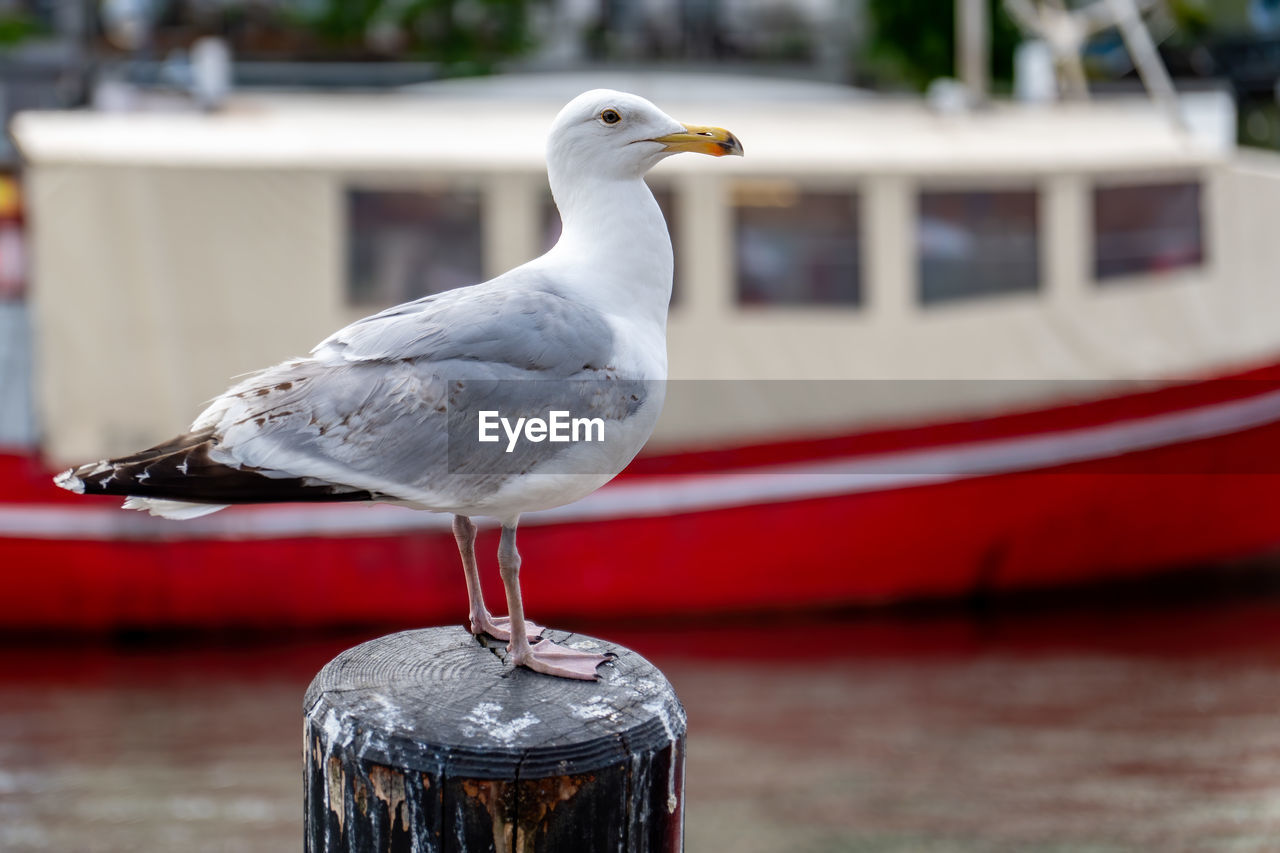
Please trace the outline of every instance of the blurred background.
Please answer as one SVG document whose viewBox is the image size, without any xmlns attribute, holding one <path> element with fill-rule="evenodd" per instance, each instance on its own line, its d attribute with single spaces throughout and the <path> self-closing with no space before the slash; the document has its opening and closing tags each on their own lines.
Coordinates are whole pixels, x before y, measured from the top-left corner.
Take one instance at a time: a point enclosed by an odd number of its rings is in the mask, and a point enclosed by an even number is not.
<svg viewBox="0 0 1280 853">
<path fill-rule="evenodd" d="M 543 252 L 560 233 L 541 154 L 550 120 L 573 95 L 599 85 L 639 92 L 682 121 L 728 127 L 745 143 L 742 161 L 671 158 L 649 176 L 678 256 L 668 335 L 672 379 L 662 421 L 647 451 L 597 497 L 521 520 L 526 608 L 540 622 L 629 645 L 665 670 L 689 711 L 686 832 L 688 850 L 1270 849 L 1280 828 L 1280 294 L 1280 3 L 1275 0 L 331 0 L 27 2 L 0 0 L 0 524 L 0 850 L 273 850 L 297 845 L 303 826 L 297 731 L 306 683 L 339 650 L 390 630 L 463 622 L 466 596 L 448 519 L 397 507 L 241 507 L 175 524 L 55 489 L 53 471 L 169 439 L 236 375 L 303 353 L 338 326 L 401 301 L 483 280 Z M 493 528 L 478 543 L 487 595 L 500 601 Z"/>
</svg>

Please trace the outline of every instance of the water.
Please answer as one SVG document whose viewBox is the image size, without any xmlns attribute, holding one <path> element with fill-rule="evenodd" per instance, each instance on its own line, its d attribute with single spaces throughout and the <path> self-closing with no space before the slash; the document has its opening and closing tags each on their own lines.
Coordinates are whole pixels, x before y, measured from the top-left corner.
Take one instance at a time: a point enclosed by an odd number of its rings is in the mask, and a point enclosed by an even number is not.
<svg viewBox="0 0 1280 853">
<path fill-rule="evenodd" d="M 664 668 L 690 714 L 686 828 L 689 851 L 994 850 L 1265 849 L 1280 835 L 1280 597 L 1268 595 L 1157 604 L 1007 605 L 996 615 L 954 611 L 655 629 L 594 627 L 592 632 L 626 643 Z M 272 851 L 297 848 L 301 839 L 301 696 L 314 671 L 340 650 L 370 634 L 298 639 L 167 639 L 128 643 L 10 644 L 0 649 L 0 849 L 7 851 Z"/>
</svg>

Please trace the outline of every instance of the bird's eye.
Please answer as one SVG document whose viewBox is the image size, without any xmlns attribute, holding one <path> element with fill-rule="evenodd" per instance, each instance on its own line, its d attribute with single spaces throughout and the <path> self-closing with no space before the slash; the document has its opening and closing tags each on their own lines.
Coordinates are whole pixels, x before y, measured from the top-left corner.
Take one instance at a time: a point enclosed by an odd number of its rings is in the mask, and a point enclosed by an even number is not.
<svg viewBox="0 0 1280 853">
<path fill-rule="evenodd" d="M 601 113 L 600 117 L 603 122 L 608 125 L 615 125 L 621 121 L 621 115 L 614 109 L 610 108 L 605 110 Z"/>
</svg>

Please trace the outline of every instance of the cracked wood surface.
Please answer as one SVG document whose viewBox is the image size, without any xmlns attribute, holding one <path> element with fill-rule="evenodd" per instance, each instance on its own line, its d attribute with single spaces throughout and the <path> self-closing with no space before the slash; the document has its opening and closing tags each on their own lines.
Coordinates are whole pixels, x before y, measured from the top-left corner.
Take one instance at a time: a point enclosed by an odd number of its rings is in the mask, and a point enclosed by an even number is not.
<svg viewBox="0 0 1280 853">
<path fill-rule="evenodd" d="M 558 643 L 618 655 L 600 668 L 598 682 L 552 678 L 510 665 L 503 643 L 473 637 L 461 628 L 431 628 L 384 636 L 343 652 L 320 671 L 305 694 L 306 840 L 308 850 L 572 851 L 579 850 L 664 851 L 681 849 L 685 713 L 663 674 L 635 652 L 585 636 L 553 631 L 547 634 Z"/>
</svg>

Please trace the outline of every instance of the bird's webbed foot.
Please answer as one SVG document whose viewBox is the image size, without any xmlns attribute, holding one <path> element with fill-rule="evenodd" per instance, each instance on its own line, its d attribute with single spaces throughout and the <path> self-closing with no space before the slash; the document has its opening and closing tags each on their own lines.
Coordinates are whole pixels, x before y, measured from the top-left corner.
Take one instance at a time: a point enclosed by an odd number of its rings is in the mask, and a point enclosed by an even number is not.
<svg viewBox="0 0 1280 853">
<path fill-rule="evenodd" d="M 469 616 L 468 629 L 473 635 L 485 634 L 498 640 L 507 641 L 511 640 L 510 625 L 510 619 L 505 616 L 495 617 L 486 612 Z M 542 636 L 544 629 L 535 623 L 525 620 L 527 634 L 532 640 Z"/>
<path fill-rule="evenodd" d="M 514 663 L 544 674 L 579 680 L 597 680 L 596 667 L 612 659 L 606 655 L 584 651 L 555 643 L 545 638 L 531 644 L 523 651 L 511 650 Z"/>
</svg>

